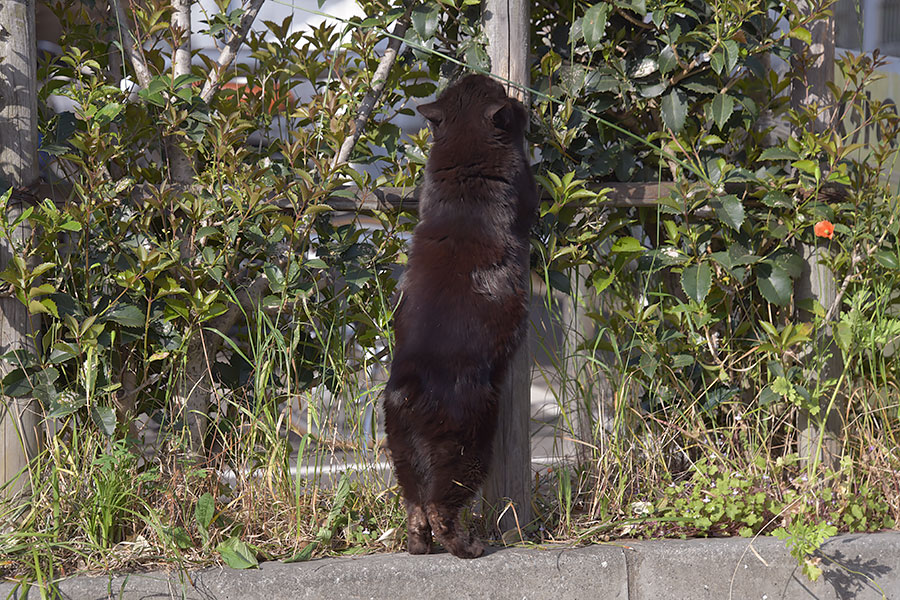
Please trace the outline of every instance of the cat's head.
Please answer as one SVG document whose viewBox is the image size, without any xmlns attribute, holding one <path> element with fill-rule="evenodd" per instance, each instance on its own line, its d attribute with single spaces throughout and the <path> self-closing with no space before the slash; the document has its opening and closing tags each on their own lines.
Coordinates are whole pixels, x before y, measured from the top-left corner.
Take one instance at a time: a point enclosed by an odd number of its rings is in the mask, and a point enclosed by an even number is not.
<svg viewBox="0 0 900 600">
<path fill-rule="evenodd" d="M 515 139 L 523 137 L 528 118 L 527 112 L 521 102 L 507 96 L 503 86 L 491 78 L 481 74 L 471 74 L 463 78 L 444 91 L 435 102 L 418 106 L 418 111 L 429 121 L 436 139 L 440 139 L 446 132 L 455 128 L 463 128 L 470 131 L 505 132 Z"/>
</svg>

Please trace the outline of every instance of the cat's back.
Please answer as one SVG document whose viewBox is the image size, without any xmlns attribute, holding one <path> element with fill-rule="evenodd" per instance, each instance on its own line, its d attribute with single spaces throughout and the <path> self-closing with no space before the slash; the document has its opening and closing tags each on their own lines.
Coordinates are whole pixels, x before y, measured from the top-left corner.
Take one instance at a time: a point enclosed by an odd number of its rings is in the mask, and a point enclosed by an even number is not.
<svg viewBox="0 0 900 600">
<path fill-rule="evenodd" d="M 501 354 L 511 341 L 515 341 L 526 313 L 528 233 L 537 203 L 536 189 L 523 149 L 527 114 L 520 102 L 507 97 L 503 87 L 488 77 L 472 74 L 443 93 L 437 102 L 420 106 L 419 111 L 430 121 L 434 134 L 434 143 L 426 165 L 425 181 L 420 196 L 420 221 L 414 231 L 408 264 L 401 283 L 402 299 L 395 317 L 398 356 L 432 354 L 447 356 L 486 353 L 491 356 Z"/>
</svg>

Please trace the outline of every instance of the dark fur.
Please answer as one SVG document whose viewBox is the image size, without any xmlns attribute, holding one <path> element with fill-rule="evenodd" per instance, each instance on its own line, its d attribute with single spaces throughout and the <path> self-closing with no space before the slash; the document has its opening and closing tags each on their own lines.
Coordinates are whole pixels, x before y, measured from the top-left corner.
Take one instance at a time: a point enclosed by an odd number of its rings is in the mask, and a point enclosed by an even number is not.
<svg viewBox="0 0 900 600">
<path fill-rule="evenodd" d="M 408 516 L 408 549 L 411 554 L 429 553 L 432 533 L 447 550 L 462 558 L 481 556 L 484 547 L 459 522 L 460 511 L 482 484 L 490 467 L 499 392 L 512 355 L 523 338 L 527 313 L 529 232 L 538 202 L 537 191 L 523 148 L 527 112 L 520 102 L 507 98 L 502 86 L 484 75 L 469 75 L 443 93 L 436 102 L 418 107 L 433 127 L 434 143 L 426 168 L 420 204 L 420 221 L 413 234 L 409 262 L 401 283 L 401 299 L 395 315 L 396 345 L 384 403 L 387 441 L 406 503 Z"/>
</svg>

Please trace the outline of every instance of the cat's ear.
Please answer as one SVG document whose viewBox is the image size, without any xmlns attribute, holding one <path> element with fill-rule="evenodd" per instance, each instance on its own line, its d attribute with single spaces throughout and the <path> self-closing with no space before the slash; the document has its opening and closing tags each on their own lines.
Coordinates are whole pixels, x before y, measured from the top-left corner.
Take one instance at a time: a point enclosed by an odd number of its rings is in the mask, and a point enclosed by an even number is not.
<svg viewBox="0 0 900 600">
<path fill-rule="evenodd" d="M 507 108 L 509 104 L 508 100 L 494 100 L 487 104 L 484 111 L 484 115 L 487 120 L 493 121 L 496 123 L 498 117 L 502 120 L 503 116 L 502 111 Z"/>
<path fill-rule="evenodd" d="M 493 122 L 496 127 L 505 131 L 516 132 L 523 129 L 527 121 L 527 112 L 522 104 L 516 100 L 512 99 L 507 99 L 500 101 L 494 101 L 488 104 L 485 110 L 485 117 L 489 120 Z"/>
<path fill-rule="evenodd" d="M 440 124 L 444 118 L 444 113 L 443 109 L 438 102 L 434 102 L 426 104 L 420 105 L 417 108 L 418 112 L 430 122 L 432 126 L 436 126 Z"/>
</svg>

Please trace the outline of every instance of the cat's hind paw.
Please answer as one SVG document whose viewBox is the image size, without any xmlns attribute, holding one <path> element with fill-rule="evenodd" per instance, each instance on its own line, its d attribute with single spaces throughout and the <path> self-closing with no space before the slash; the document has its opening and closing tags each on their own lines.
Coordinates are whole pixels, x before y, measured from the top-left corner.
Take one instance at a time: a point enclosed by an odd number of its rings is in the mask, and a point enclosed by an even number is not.
<svg viewBox="0 0 900 600">
<path fill-rule="evenodd" d="M 479 540 L 466 536 L 459 536 L 449 539 L 441 540 L 445 548 L 451 553 L 459 558 L 468 559 L 477 558 L 483 555 L 484 551 L 484 545 Z M 468 537 L 468 539 L 463 539 L 463 537 Z"/>
</svg>

